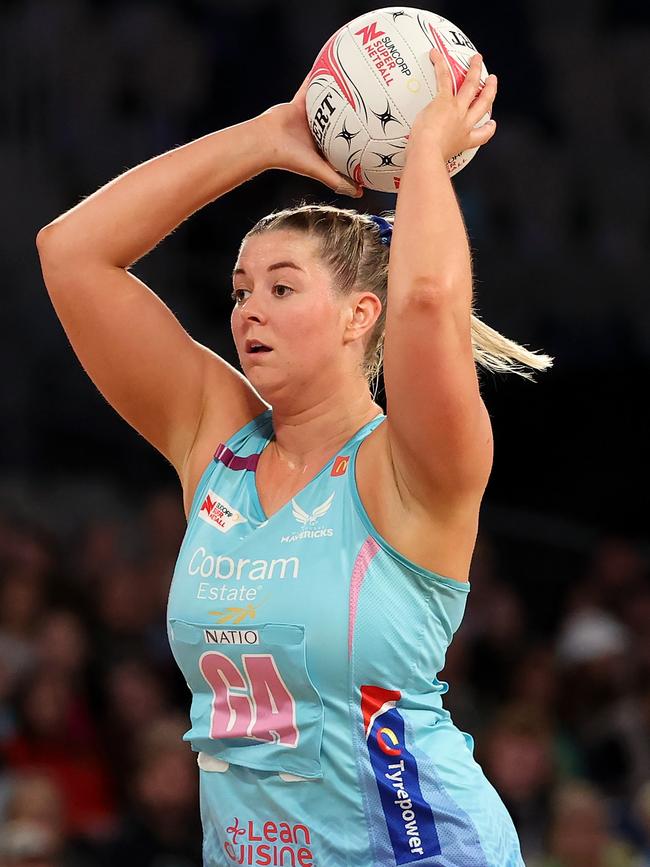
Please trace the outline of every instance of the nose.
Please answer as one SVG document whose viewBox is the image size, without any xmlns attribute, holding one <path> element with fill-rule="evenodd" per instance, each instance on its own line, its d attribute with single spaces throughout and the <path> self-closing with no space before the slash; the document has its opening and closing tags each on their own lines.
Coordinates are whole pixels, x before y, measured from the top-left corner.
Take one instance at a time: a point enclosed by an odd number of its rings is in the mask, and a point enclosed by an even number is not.
<svg viewBox="0 0 650 867">
<path fill-rule="evenodd" d="M 262 323 L 266 321 L 266 315 L 263 309 L 263 304 L 258 294 L 257 296 L 253 295 L 246 299 L 242 305 L 237 308 L 243 320 L 258 323 Z"/>
<path fill-rule="evenodd" d="M 254 322 L 259 323 L 263 322 L 263 317 L 259 311 L 255 311 L 251 310 L 252 311 L 243 311 L 243 315 L 246 320 Z"/>
</svg>

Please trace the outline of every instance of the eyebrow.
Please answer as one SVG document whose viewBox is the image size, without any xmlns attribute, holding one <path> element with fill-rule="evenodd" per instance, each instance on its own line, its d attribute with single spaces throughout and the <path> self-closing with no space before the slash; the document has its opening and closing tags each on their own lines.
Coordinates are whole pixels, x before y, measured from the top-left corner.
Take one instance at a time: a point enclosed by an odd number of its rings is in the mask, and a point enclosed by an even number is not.
<svg viewBox="0 0 650 867">
<path fill-rule="evenodd" d="M 284 261 L 281 261 L 270 265 L 266 270 L 270 272 L 284 268 L 292 268 L 299 271 L 304 272 L 302 268 L 296 264 L 288 260 Z M 246 274 L 245 269 L 241 268 L 236 268 L 233 272 L 233 277 L 240 274 Z"/>
</svg>

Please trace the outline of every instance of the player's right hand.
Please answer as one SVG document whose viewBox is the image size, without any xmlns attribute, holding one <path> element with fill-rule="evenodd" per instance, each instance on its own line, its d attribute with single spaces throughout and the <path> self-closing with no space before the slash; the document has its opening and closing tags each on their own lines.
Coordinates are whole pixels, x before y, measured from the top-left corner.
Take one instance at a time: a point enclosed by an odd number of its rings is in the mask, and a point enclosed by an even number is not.
<svg viewBox="0 0 650 867">
<path fill-rule="evenodd" d="M 268 138 L 266 143 L 270 149 L 270 168 L 280 168 L 318 180 L 339 194 L 355 197 L 361 196 L 363 192 L 351 179 L 341 175 L 325 160 L 316 145 L 308 124 L 306 112 L 306 94 L 308 86 L 308 75 L 291 102 L 276 105 L 260 116 L 259 121 L 265 125 L 264 130 Z"/>
</svg>

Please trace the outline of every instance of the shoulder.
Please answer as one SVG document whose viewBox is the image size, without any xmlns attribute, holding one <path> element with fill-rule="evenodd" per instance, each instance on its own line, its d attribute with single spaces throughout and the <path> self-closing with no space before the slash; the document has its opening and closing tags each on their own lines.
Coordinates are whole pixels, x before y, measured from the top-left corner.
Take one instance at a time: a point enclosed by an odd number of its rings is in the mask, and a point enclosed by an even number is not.
<svg viewBox="0 0 650 867">
<path fill-rule="evenodd" d="M 462 581 L 467 581 L 478 529 L 478 518 L 483 490 L 457 498 L 447 510 L 435 508 L 419 499 L 410 492 L 394 463 L 390 438 L 390 422 L 388 418 L 365 438 L 359 447 L 355 470 L 355 479 L 360 501 L 377 533 L 399 553 L 415 564 L 438 574 Z"/>
<path fill-rule="evenodd" d="M 251 389 L 251 395 L 245 395 L 243 400 L 231 406 L 229 411 L 224 412 L 222 407 L 216 407 L 208 404 L 205 408 L 197 434 L 181 472 L 178 473 L 183 492 L 184 515 L 188 516 L 196 490 L 202 475 L 211 461 L 219 444 L 231 445 L 234 437 L 245 432 L 247 428 L 265 431 L 272 429 L 271 411 L 265 403 L 255 396 Z"/>
</svg>

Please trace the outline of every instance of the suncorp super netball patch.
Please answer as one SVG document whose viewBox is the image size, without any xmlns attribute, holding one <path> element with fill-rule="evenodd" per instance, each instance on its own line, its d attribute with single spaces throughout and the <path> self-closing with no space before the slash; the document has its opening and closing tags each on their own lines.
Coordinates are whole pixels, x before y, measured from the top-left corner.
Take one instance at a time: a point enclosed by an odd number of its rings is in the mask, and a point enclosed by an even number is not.
<svg viewBox="0 0 650 867">
<path fill-rule="evenodd" d="M 224 533 L 228 532 L 232 527 L 247 520 L 233 507 L 222 497 L 209 489 L 199 510 L 198 516 L 204 521 Z"/>
<path fill-rule="evenodd" d="M 392 847 L 398 865 L 419 861 L 441 853 L 435 822 L 430 806 L 425 800 L 421 791 L 415 757 L 405 748 L 404 721 L 395 704 L 401 699 L 401 692 L 374 686 L 361 686 L 361 705 L 367 746 L 378 789 Z"/>
</svg>

